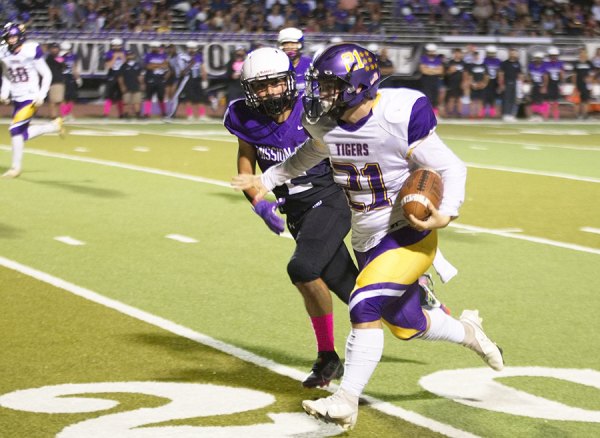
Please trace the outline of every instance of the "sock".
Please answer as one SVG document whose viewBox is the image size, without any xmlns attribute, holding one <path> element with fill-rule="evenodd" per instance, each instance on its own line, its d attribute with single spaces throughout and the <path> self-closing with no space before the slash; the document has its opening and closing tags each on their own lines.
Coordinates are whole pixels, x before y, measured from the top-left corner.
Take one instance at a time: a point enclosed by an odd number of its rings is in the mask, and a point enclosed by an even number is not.
<svg viewBox="0 0 600 438">
<path fill-rule="evenodd" d="M 490 110 L 490 117 L 495 118 L 496 116 L 496 109 L 495 107 L 491 107 Z"/>
<path fill-rule="evenodd" d="M 204 106 L 200 106 L 198 109 L 198 116 L 200 117 L 204 117 L 206 114 L 206 108 Z"/>
<path fill-rule="evenodd" d="M 149 116 L 151 115 L 152 109 L 152 102 L 148 100 L 146 100 L 145 102 L 144 100 L 143 113 L 144 115 Z"/>
<path fill-rule="evenodd" d="M 108 116 L 112 107 L 112 102 L 109 98 L 105 101 L 103 115 L 106 116 Z"/>
<path fill-rule="evenodd" d="M 28 139 L 31 139 L 41 135 L 49 133 L 58 132 L 58 128 L 56 124 L 51 122 L 40 125 L 34 125 L 28 127 Z"/>
<path fill-rule="evenodd" d="M 60 113 L 61 117 L 65 117 L 68 113 L 68 105 L 70 104 L 65 103 L 61 103 L 60 106 Z"/>
<path fill-rule="evenodd" d="M 361 395 L 364 389 L 381 358 L 383 352 L 384 342 L 384 335 L 382 329 L 358 329 L 352 328 L 347 340 L 345 358 L 344 376 L 339 387 L 346 392 L 357 397 Z"/>
<path fill-rule="evenodd" d="M 22 161 L 24 149 L 24 139 L 22 135 L 16 135 L 11 138 L 12 146 L 12 159 L 11 168 L 20 169 L 22 165 Z"/>
<path fill-rule="evenodd" d="M 74 102 L 69 102 L 68 105 L 67 111 L 68 110 L 67 114 L 71 114 L 73 110 L 74 106 Z"/>
<path fill-rule="evenodd" d="M 333 329 L 333 314 L 329 314 L 317 317 L 311 317 L 311 321 L 315 334 L 317 342 L 317 347 L 318 351 L 334 351 L 335 349 Z"/>
<path fill-rule="evenodd" d="M 420 339 L 435 341 L 441 340 L 459 344 L 464 343 L 466 334 L 465 327 L 462 322 L 445 313 L 441 308 L 435 308 L 431 309 L 422 309 L 428 315 L 430 324 L 428 330 L 423 333 L 420 337 Z"/>
<path fill-rule="evenodd" d="M 185 110 L 187 118 L 188 117 L 193 117 L 193 108 L 190 106 L 186 106 Z"/>
<path fill-rule="evenodd" d="M 159 105 L 161 113 L 161 114 L 163 117 L 166 116 L 166 105 L 164 101 L 159 101 Z"/>
<path fill-rule="evenodd" d="M 556 120 L 560 119 L 559 118 L 559 110 L 558 105 L 554 105 L 553 108 L 553 118 Z"/>
<path fill-rule="evenodd" d="M 117 104 L 118 114 L 120 118 L 123 114 L 124 110 L 124 105 L 123 101 L 118 101 Z"/>
</svg>

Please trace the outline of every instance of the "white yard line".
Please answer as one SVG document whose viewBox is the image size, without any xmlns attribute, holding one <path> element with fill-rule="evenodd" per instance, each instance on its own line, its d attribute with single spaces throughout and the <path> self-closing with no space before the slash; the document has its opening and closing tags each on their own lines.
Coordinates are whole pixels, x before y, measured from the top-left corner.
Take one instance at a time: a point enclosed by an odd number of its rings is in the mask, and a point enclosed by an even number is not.
<svg viewBox="0 0 600 438">
<path fill-rule="evenodd" d="M 600 234 L 600 230 L 599 228 L 589 227 L 583 227 L 579 229 L 581 230 L 581 231 L 590 233 L 599 234 Z"/>
<path fill-rule="evenodd" d="M 58 236 L 53 238 L 55 240 L 65 244 L 73 246 L 80 246 L 85 245 L 85 242 L 79 240 L 69 236 Z"/>
<path fill-rule="evenodd" d="M 491 138 L 485 139 L 447 135 L 440 135 L 445 140 L 449 140 L 474 143 L 475 144 L 488 143 L 520 147 L 518 146 L 530 146 L 546 148 L 564 149 L 584 151 L 589 151 L 600 152 L 600 147 L 588 146 L 580 146 L 557 144 L 544 144 L 527 142 L 517 141 L 504 141 Z"/>
<path fill-rule="evenodd" d="M 198 240 L 194 239 L 194 238 L 183 235 L 177 234 L 169 234 L 165 236 L 166 238 L 184 243 L 198 243 Z"/>
<path fill-rule="evenodd" d="M 92 158 L 75 156 L 32 149 L 26 149 L 27 153 L 48 157 L 65 159 L 73 161 L 83 162 L 102 165 L 136 171 L 165 176 L 226 187 L 231 188 L 230 184 L 222 181 L 162 170 Z M 531 236 L 521 234 L 517 235 L 507 231 L 490 229 L 467 225 L 452 223 L 451 226 L 472 232 L 476 232 L 492 234 L 504 237 L 512 238 L 584 252 L 596 254 L 600 254 L 600 249 L 593 248 Z M 561 177 L 566 178 L 557 174 L 553 175 L 538 173 L 534 171 L 522 170 L 492 166 L 487 166 L 469 165 L 472 167 L 478 167 L 489 169 L 521 173 L 539 174 L 544 176 Z M 574 179 L 587 182 L 600 183 L 600 179 L 590 179 L 583 177 L 578 177 L 572 176 L 568 179 Z M 0 149 L 5 150 L 10 150 L 10 146 L 0 145 Z"/>
<path fill-rule="evenodd" d="M 293 368 L 283 365 L 240 348 L 223 342 L 163 318 L 113 299 L 106 297 L 95 292 L 49 274 L 0 256 L 0 265 L 61 289 L 88 300 L 112 309 L 180 336 L 215 349 L 278 374 L 300 381 L 305 378 L 305 373 Z M 450 437 L 465 438 L 475 438 L 478 436 L 443 423 L 430 419 L 419 414 L 369 396 L 365 396 L 371 407 L 384 413 Z M 336 388 L 330 388 L 332 392 Z"/>
</svg>

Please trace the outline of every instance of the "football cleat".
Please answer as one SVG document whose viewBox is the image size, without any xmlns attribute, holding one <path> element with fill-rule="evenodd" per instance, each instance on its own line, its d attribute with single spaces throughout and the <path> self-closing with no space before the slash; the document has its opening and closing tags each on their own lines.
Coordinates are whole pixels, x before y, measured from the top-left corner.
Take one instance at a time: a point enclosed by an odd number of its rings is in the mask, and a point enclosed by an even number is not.
<svg viewBox="0 0 600 438">
<path fill-rule="evenodd" d="M 449 315 L 451 314 L 450 309 L 445 306 L 436 296 L 434 292 L 434 283 L 431 274 L 427 273 L 418 278 L 418 282 L 420 293 L 421 305 L 422 307 L 437 308 L 441 308 L 445 313 Z"/>
<path fill-rule="evenodd" d="M 504 366 L 503 354 L 502 349 L 493 342 L 484 332 L 482 326 L 482 318 L 480 318 L 478 310 L 464 310 L 460 317 L 460 321 L 472 327 L 474 331 L 474 343 L 464 344 L 469 348 L 474 351 L 493 369 L 500 372 Z"/>
<path fill-rule="evenodd" d="M 21 173 L 21 169 L 19 168 L 10 168 L 9 170 L 5 172 L 2 176 L 2 178 L 8 179 L 17 178 Z"/>
<path fill-rule="evenodd" d="M 318 357 L 314 363 L 311 372 L 301 384 L 306 388 L 311 388 L 328 386 L 331 380 L 342 378 L 344 370 L 343 365 L 336 351 L 323 351 L 318 353 Z"/>
<path fill-rule="evenodd" d="M 334 394 L 328 397 L 315 400 L 303 400 L 302 405 L 306 413 L 324 422 L 337 424 L 345 430 L 349 430 L 353 429 L 356 423 L 358 414 L 358 397 L 351 395 L 339 388 Z"/>
<path fill-rule="evenodd" d="M 55 126 L 57 132 L 61 138 L 64 138 L 66 133 L 65 129 L 63 125 L 64 122 L 62 117 L 58 117 L 54 119 L 50 122 Z"/>
</svg>

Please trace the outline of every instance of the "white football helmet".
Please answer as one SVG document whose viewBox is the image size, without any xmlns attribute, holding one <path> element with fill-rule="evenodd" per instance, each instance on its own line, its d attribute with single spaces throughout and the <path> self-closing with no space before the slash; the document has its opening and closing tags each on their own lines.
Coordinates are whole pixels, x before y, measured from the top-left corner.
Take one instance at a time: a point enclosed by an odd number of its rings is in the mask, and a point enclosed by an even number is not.
<svg viewBox="0 0 600 438">
<path fill-rule="evenodd" d="M 286 55 L 291 59 L 298 57 L 304 45 L 304 37 L 303 33 L 300 29 L 292 27 L 288 27 L 281 30 L 278 35 L 278 43 L 280 49 L 285 51 Z M 284 43 L 287 46 L 284 50 Z M 288 44 L 290 43 L 295 43 L 292 45 Z"/>
<path fill-rule="evenodd" d="M 289 58 L 284 52 L 276 48 L 264 47 L 255 50 L 249 53 L 242 67 L 241 76 L 241 82 L 246 98 L 246 104 L 252 108 L 270 116 L 275 116 L 292 107 L 297 97 L 295 74 Z M 264 95 L 266 84 L 275 83 L 279 81 L 285 81 L 285 90 L 280 94 L 275 95 L 269 94 Z M 260 91 L 263 95 L 259 96 Z"/>
<path fill-rule="evenodd" d="M 60 49 L 65 52 L 71 50 L 72 46 L 72 45 L 70 42 L 64 41 L 60 43 Z"/>
<path fill-rule="evenodd" d="M 190 49 L 197 50 L 199 46 L 200 45 L 196 42 L 192 41 L 188 41 L 185 46 L 186 46 L 187 49 Z"/>
<path fill-rule="evenodd" d="M 495 54 L 497 53 L 497 49 L 495 45 L 488 45 L 485 50 L 487 54 L 488 53 L 491 54 Z"/>
<path fill-rule="evenodd" d="M 115 38 L 110 41 L 110 45 L 114 47 L 119 47 L 123 46 L 123 40 L 120 38 Z"/>
<path fill-rule="evenodd" d="M 547 52 L 549 56 L 558 56 L 560 53 L 559 49 L 556 47 L 553 46 L 549 48 Z"/>
</svg>

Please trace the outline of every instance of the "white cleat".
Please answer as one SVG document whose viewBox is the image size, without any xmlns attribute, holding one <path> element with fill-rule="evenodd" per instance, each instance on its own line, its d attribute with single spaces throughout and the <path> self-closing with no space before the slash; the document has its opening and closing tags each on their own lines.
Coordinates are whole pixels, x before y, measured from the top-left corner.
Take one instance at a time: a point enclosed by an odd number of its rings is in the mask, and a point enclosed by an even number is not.
<svg viewBox="0 0 600 438">
<path fill-rule="evenodd" d="M 56 131 L 62 139 L 63 137 L 64 139 L 66 132 L 64 126 L 63 127 L 64 122 L 62 117 L 58 117 L 54 119 L 53 119 L 51 123 L 56 126 Z"/>
<path fill-rule="evenodd" d="M 472 345 L 465 345 L 469 348 L 474 351 L 493 369 L 500 372 L 503 369 L 504 365 L 502 350 L 484 333 L 482 326 L 482 318 L 479 317 L 479 310 L 464 310 L 459 318 L 461 322 L 467 324 L 473 328 L 475 340 L 473 341 L 477 344 L 478 348 Z"/>
<path fill-rule="evenodd" d="M 358 397 L 352 396 L 339 388 L 334 394 L 328 397 L 315 400 L 303 400 L 302 405 L 306 413 L 324 422 L 337 424 L 345 430 L 349 430 L 353 429 L 356 423 L 358 414 Z"/>
<path fill-rule="evenodd" d="M 2 178 L 9 179 L 17 178 L 17 177 L 21 175 L 21 169 L 19 168 L 10 168 L 9 170 L 5 172 L 2 176 Z"/>
</svg>

